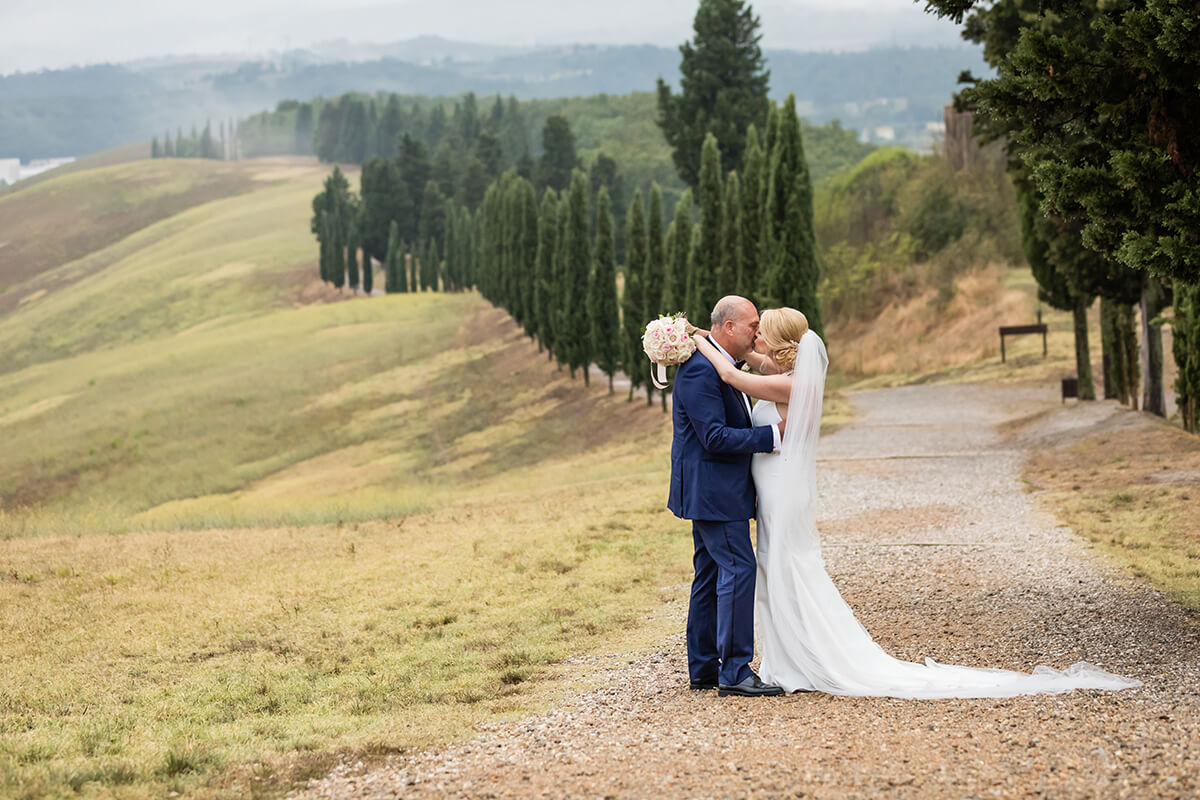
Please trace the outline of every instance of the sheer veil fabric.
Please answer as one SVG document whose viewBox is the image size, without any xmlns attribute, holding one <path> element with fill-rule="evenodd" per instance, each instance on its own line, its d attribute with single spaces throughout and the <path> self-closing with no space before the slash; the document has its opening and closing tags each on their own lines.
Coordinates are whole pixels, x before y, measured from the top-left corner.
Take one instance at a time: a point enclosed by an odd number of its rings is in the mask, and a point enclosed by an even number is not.
<svg viewBox="0 0 1200 800">
<path fill-rule="evenodd" d="M 825 569 L 817 528 L 816 457 L 828 356 L 820 336 L 809 330 L 799 343 L 787 413 L 788 421 L 780 453 L 754 455 L 752 469 L 759 497 L 757 548 L 756 629 L 762 660 L 759 672 L 763 680 L 790 690 L 816 690 L 838 695 L 879 696 L 919 699 L 996 697 L 1063 692 L 1081 688 L 1117 690 L 1141 685 L 1139 681 L 1126 679 L 1082 661 L 1062 671 L 1039 665 L 1031 674 L 1004 670 L 946 665 L 927 659 L 923 665 L 891 658 L 873 640 L 841 596 Z M 760 402 L 754 408 L 754 425 L 764 425 L 780 420 L 774 403 Z"/>
</svg>

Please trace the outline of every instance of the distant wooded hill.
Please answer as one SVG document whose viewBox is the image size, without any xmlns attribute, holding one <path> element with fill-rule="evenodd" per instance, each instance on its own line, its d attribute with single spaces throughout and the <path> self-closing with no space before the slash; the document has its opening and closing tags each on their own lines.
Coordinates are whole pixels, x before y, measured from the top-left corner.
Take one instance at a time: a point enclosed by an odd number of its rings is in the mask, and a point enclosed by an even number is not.
<svg viewBox="0 0 1200 800">
<path fill-rule="evenodd" d="M 135 141 L 146 141 L 152 133 L 254 114 L 289 98 L 333 97 L 348 91 L 447 96 L 469 91 L 533 99 L 651 91 L 660 74 L 674 84 L 678 77 L 678 50 L 652 46 L 579 46 L 507 51 L 425 38 L 397 44 L 385 57 L 374 57 L 380 48 L 362 49 L 371 58 L 361 61 L 339 60 L 355 50 L 351 44 L 342 52 L 315 54 L 296 50 L 272 59 L 183 58 L 16 74 L 0 77 L 0 157 L 36 158 L 85 154 Z M 927 122 L 941 120 L 941 108 L 951 98 L 957 76 L 967 68 L 978 74 L 988 71 L 977 50 L 965 48 L 879 49 L 856 53 L 767 51 L 773 96 L 795 92 L 802 115 L 816 124 L 839 118 L 847 129 L 891 125 L 899 141 L 911 141 Z"/>
</svg>

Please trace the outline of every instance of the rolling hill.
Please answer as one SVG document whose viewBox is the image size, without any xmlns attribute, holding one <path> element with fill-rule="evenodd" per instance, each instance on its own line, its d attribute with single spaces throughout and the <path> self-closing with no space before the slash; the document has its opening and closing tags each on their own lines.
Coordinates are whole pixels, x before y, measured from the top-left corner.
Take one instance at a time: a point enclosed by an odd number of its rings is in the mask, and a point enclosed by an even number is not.
<svg viewBox="0 0 1200 800">
<path fill-rule="evenodd" d="M 653 627 L 667 587 L 686 581 L 690 540 L 664 507 L 668 421 L 661 411 L 571 380 L 535 349 L 510 320 L 473 293 L 351 297 L 320 287 L 307 217 L 325 168 L 274 160 L 238 162 L 136 161 L 53 177 L 3 198 L 8 252 L 39 253 L 38 243 L 66 230 L 61 254 L 25 266 L 0 255 L 8 285 L 0 315 L 0 705 L 0 794 L 9 797 L 245 796 L 267 785 L 272 793 L 327 768 L 341 753 L 381 753 L 454 737 L 478 722 L 529 709 L 554 693 L 550 664 L 574 654 L 605 651 Z M 108 218 L 108 187 L 124 212 Z"/>
</svg>

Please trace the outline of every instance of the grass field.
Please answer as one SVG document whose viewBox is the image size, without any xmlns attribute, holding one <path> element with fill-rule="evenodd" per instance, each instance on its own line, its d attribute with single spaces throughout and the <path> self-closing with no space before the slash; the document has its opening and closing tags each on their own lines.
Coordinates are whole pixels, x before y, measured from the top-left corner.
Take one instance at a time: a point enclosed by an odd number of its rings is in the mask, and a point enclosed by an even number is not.
<svg viewBox="0 0 1200 800">
<path fill-rule="evenodd" d="M 130 797 L 275 795 L 340 757 L 396 751 L 455 738 L 479 722 L 537 707 L 557 692 L 553 665 L 569 656 L 629 646 L 688 578 L 690 536 L 664 507 L 669 423 L 660 410 L 567 378 L 502 314 L 473 294 L 388 296 L 341 301 L 312 287 L 315 249 L 306 228 L 323 169 L 254 162 L 228 166 L 246 191 L 186 208 L 27 278 L 18 287 L 26 299 L 0 316 L 0 698 L 0 796 Z M 155 205 L 162 163 L 105 167 L 147 185 L 128 194 Z M 84 170 L 34 187 L 52 195 L 96 176 Z"/>
<path fill-rule="evenodd" d="M 692 546 L 686 525 L 665 511 L 670 420 L 658 409 L 567 378 L 501 313 L 473 294 L 345 298 L 319 285 L 308 220 L 325 168 L 268 160 L 223 164 L 194 161 L 129 162 L 77 170 L 0 197 L 9 243 L 0 249 L 4 265 L 77 217 L 85 217 L 66 251 L 45 251 L 36 269 L 14 268 L 0 292 L 0 737 L 0 797 L 272 797 L 343 758 L 366 758 L 460 738 L 477 724 L 545 705 L 560 693 L 564 659 L 657 643 L 682 621 L 661 611 L 686 591 Z M 917 307 L 891 311 L 882 331 L 840 331 L 829 347 L 835 370 L 856 354 L 898 353 L 909 335 L 915 358 L 833 374 L 832 388 L 863 380 L 961 379 L 996 367 L 983 339 L 998 295 L 1012 313 L 1030 314 L 1029 290 L 1010 272 L 977 275 L 942 320 Z M 1032 356 L 1033 342 L 1019 343 L 1014 364 L 1026 377 L 1062 367 L 1063 335 L 1056 321 L 1049 363 Z M 101 224 L 106 187 L 117 185 L 129 227 L 112 236 Z M 853 412 L 845 397 L 834 392 L 826 404 L 826 425 L 846 424 Z M 940 342 L 959 335 L 960 353 Z"/>
</svg>

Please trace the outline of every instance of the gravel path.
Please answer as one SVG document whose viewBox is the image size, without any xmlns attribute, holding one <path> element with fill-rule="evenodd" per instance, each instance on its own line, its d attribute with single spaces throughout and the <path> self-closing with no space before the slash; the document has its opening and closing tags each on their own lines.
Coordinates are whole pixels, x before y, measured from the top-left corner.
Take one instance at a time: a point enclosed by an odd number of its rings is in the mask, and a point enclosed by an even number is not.
<svg viewBox="0 0 1200 800">
<path fill-rule="evenodd" d="M 1146 682 L 1144 687 L 1117 693 L 1081 691 L 1065 695 L 992 700 L 911 701 L 809 694 L 765 699 L 725 698 L 687 690 L 682 632 L 661 644 L 661 650 L 607 667 L 605 687 L 583 692 L 555 711 L 483 729 L 468 743 L 394 759 L 370 770 L 347 764 L 301 793 L 309 798 L 556 796 L 560 797 L 723 797 L 743 796 L 899 797 L 1195 797 L 1200 793 L 1200 617 L 1113 572 L 1023 492 L 1019 474 L 1022 453 L 994 432 L 997 422 L 1059 404 L 1050 392 L 1014 387 L 939 385 L 853 394 L 860 420 L 822 441 L 821 527 L 829 569 L 860 619 L 886 649 L 902 658 L 1028 670 L 1040 663 L 1061 667 L 1082 659 Z M 679 629 L 683 628 L 685 587 L 679 588 Z M 1087 414 L 1105 414 L 1098 403 Z"/>
</svg>

